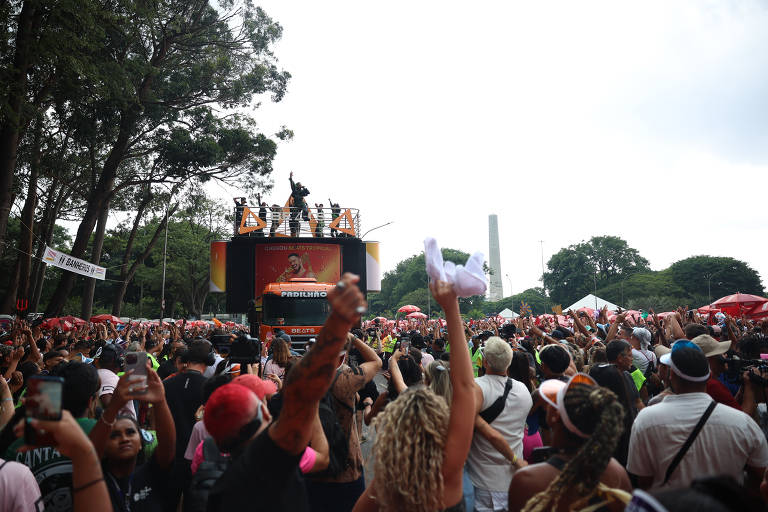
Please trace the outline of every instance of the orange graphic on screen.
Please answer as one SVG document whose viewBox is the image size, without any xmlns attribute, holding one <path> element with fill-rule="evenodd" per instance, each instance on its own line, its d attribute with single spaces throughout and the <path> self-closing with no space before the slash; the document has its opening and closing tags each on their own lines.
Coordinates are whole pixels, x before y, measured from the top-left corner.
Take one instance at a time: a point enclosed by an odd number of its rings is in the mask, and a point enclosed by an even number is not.
<svg viewBox="0 0 768 512">
<path fill-rule="evenodd" d="M 227 241 L 212 241 L 210 248 L 210 278 L 209 291 L 214 292 L 222 292 L 226 291 L 226 255 Z"/>
</svg>

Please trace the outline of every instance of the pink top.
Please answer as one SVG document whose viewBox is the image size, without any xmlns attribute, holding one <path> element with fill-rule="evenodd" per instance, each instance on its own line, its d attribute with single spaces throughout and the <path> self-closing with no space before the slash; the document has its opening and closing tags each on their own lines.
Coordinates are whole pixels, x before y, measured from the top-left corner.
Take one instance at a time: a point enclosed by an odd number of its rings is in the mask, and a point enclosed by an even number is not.
<svg viewBox="0 0 768 512">
<path fill-rule="evenodd" d="M 532 435 L 528 435 L 527 426 L 523 440 L 523 456 L 524 460 L 530 462 L 530 458 L 532 453 L 534 449 L 543 446 L 543 442 L 539 431 Z"/>
<path fill-rule="evenodd" d="M 317 456 L 317 452 L 308 446 L 305 450 L 300 460 L 299 465 L 301 472 L 306 474 L 312 469 L 316 461 Z M 191 472 L 194 475 L 197 471 L 201 462 L 203 462 L 203 441 L 201 441 L 195 450 L 194 457 L 190 466 Z M 222 455 L 228 456 L 226 453 Z"/>
</svg>

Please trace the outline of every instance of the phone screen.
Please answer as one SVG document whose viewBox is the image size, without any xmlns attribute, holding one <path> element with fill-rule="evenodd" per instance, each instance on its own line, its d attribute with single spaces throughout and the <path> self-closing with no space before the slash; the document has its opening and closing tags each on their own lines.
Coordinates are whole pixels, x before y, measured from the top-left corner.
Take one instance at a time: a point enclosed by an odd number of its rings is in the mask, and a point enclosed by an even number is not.
<svg viewBox="0 0 768 512">
<path fill-rule="evenodd" d="M 31 376 L 28 381 L 27 392 L 25 401 L 26 419 L 35 419 L 49 421 L 57 421 L 61 419 L 63 387 L 64 381 L 61 377 L 41 376 Z M 54 441 L 52 436 L 41 435 L 26 421 L 24 432 L 26 444 L 38 446 L 53 445 Z"/>
<path fill-rule="evenodd" d="M 409 353 L 410 345 L 410 341 L 402 341 L 400 347 L 402 352 L 403 351 L 407 356 Z"/>
<path fill-rule="evenodd" d="M 125 357 L 126 363 L 125 368 L 126 372 L 133 370 L 133 374 L 129 378 L 132 387 L 132 391 L 136 393 L 142 393 L 146 392 L 147 378 L 147 352 L 128 352 Z"/>
</svg>

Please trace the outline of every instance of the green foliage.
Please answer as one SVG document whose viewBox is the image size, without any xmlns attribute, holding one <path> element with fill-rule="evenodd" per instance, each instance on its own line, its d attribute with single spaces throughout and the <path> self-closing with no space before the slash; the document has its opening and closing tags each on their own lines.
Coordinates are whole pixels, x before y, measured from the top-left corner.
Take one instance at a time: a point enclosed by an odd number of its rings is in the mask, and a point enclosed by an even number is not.
<svg viewBox="0 0 768 512">
<path fill-rule="evenodd" d="M 703 296 L 709 296 L 711 287 L 711 296 L 713 301 L 730 293 L 739 292 L 751 294 L 762 295 L 764 292 L 759 273 L 744 262 L 728 257 L 715 257 L 702 255 L 687 258 L 674 263 L 669 269 L 673 282 L 679 286 L 684 288 L 691 294 L 697 294 Z"/>
<path fill-rule="evenodd" d="M 551 309 L 553 305 L 552 300 L 547 296 L 542 288 L 530 288 L 520 293 L 507 297 L 495 302 L 486 302 L 483 308 L 484 313 L 487 315 L 497 314 L 507 308 L 519 314 L 520 310 L 521 302 L 526 302 L 530 307 L 533 315 L 551 313 Z"/>
<path fill-rule="evenodd" d="M 222 311 L 221 297 L 212 298 L 208 292 L 209 278 L 210 241 L 227 237 L 231 228 L 228 216 L 229 211 L 225 205 L 208 199 L 200 194 L 188 194 L 182 207 L 169 221 L 165 291 L 167 316 L 198 316 L 217 307 Z M 121 316 L 157 318 L 160 312 L 164 239 L 162 237 L 137 272 L 125 295 Z M 127 222 L 107 232 L 104 245 L 103 264 L 114 269 L 107 277 L 118 275 L 131 227 Z M 155 216 L 143 224 L 138 230 L 130 261 L 144 251 L 163 217 Z M 106 281 L 97 284 L 95 296 L 95 310 L 110 309 L 117 283 Z"/>
<path fill-rule="evenodd" d="M 400 306 L 412 304 L 421 308 L 426 313 L 429 309 L 433 312 L 439 312 L 440 308 L 430 297 L 428 289 L 428 278 L 426 273 L 425 258 L 423 252 L 400 262 L 393 271 L 387 272 L 382 281 L 382 288 L 381 292 L 369 295 L 369 311 L 374 316 L 385 316 L 392 319 Z M 465 314 L 474 309 L 481 309 L 485 299 L 479 295 L 474 297 L 462 298 L 459 301 L 461 313 Z M 469 257 L 468 253 L 452 249 L 442 249 L 442 254 L 444 261 L 450 261 L 459 264 L 464 264 Z"/>
<path fill-rule="evenodd" d="M 598 288 L 620 281 L 633 274 L 649 270 L 649 263 L 636 249 L 629 247 L 625 240 L 614 236 L 600 236 L 562 249 L 551 257 L 547 264 L 548 269 L 543 276 L 543 281 L 554 303 L 565 305 L 572 303 Z"/>
<path fill-rule="evenodd" d="M 683 287 L 679 286 L 674 282 L 670 270 L 656 272 L 650 271 L 631 275 L 621 280 L 598 289 L 597 296 L 626 308 L 629 300 L 644 297 L 659 297 L 664 296 L 681 298 L 689 296 L 689 292 Z M 648 310 L 648 304 L 642 308 Z"/>
</svg>

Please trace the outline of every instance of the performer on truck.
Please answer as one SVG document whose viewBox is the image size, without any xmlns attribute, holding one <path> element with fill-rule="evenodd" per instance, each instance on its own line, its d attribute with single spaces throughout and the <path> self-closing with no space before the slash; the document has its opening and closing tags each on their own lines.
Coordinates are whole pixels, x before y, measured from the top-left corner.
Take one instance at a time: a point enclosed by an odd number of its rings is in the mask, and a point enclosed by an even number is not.
<svg viewBox="0 0 768 512">
<path fill-rule="evenodd" d="M 300 214 L 304 221 L 309 221 L 309 212 L 305 197 L 309 195 L 309 190 L 299 182 L 294 183 L 292 178 L 293 174 L 292 171 L 289 176 L 289 180 L 291 185 L 292 208 L 291 215 L 297 222 Z"/>
</svg>

